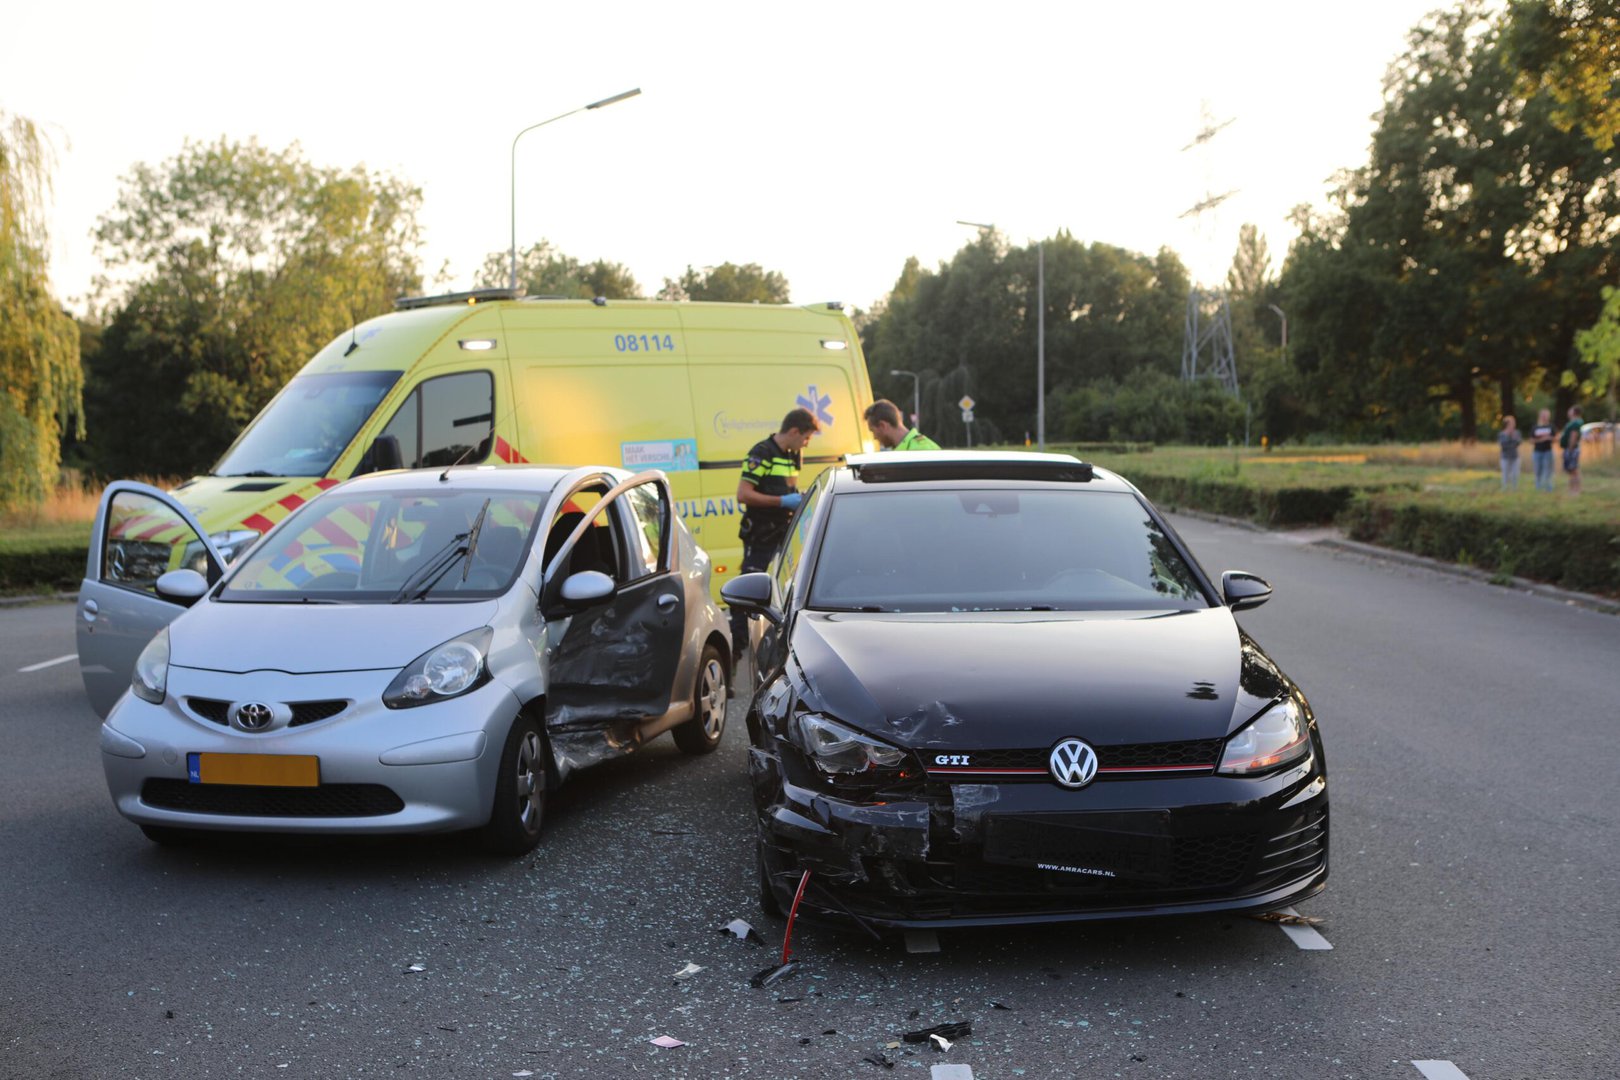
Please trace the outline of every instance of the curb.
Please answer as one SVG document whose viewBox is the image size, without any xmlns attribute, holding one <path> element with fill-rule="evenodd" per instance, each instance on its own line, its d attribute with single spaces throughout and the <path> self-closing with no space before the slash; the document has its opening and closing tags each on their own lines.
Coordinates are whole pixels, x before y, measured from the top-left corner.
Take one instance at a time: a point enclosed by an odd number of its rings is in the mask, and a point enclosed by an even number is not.
<svg viewBox="0 0 1620 1080">
<path fill-rule="evenodd" d="M 0 597 L 0 608 L 25 606 L 33 604 L 67 601 L 74 601 L 77 596 L 77 592 L 58 592 L 54 594 L 29 595 L 10 597 Z"/>
<path fill-rule="evenodd" d="M 1543 598 L 1609 615 L 1620 615 L 1620 602 L 1609 598 L 1565 589 L 1535 580 L 1513 576 L 1503 584 L 1495 573 L 1398 550 L 1348 539 L 1341 535 L 1310 541 L 1310 545 L 1337 550 L 1381 561 L 1430 570 L 1533 594 Z M 1196 519 L 1258 533 L 1285 533 L 1293 530 L 1272 530 L 1245 519 L 1237 519 L 1186 508 L 1179 508 L 1172 512 Z"/>
</svg>

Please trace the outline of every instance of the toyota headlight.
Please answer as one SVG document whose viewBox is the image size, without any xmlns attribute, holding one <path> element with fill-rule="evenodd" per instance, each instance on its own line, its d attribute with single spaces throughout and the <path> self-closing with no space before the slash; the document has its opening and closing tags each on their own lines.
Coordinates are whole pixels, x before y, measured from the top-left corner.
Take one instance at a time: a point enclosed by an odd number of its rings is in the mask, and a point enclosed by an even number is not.
<svg viewBox="0 0 1620 1080">
<path fill-rule="evenodd" d="M 1294 698 L 1289 697 L 1265 711 L 1229 738 L 1224 749 L 1217 771 L 1229 775 L 1251 775 L 1275 769 L 1304 757 L 1310 752 L 1308 729 L 1302 708 Z"/>
<path fill-rule="evenodd" d="M 796 726 L 799 743 L 820 771 L 830 776 L 859 777 L 874 773 L 895 770 L 904 765 L 908 756 L 905 751 L 867 736 L 838 722 L 813 713 L 806 713 L 797 717 Z"/>
<path fill-rule="evenodd" d="M 147 645 L 138 656 L 132 673 L 131 690 L 136 696 L 154 704 L 162 704 L 166 695 L 166 682 L 170 653 L 169 633 L 166 626 Z"/>
<path fill-rule="evenodd" d="M 450 640 L 425 653 L 404 667 L 388 687 L 382 698 L 388 708 L 407 708 L 455 697 L 475 689 L 488 681 L 487 655 L 493 631 L 486 627 Z"/>
</svg>

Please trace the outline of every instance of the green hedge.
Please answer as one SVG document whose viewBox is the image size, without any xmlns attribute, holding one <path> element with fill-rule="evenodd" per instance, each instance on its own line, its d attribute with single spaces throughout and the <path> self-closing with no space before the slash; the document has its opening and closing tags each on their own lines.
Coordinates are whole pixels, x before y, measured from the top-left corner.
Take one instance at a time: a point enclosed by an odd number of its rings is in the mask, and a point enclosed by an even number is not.
<svg viewBox="0 0 1620 1080">
<path fill-rule="evenodd" d="M 1497 572 L 1501 577 L 1521 576 L 1579 591 L 1620 594 L 1620 522 L 1562 517 L 1554 515 L 1525 516 L 1460 505 L 1445 499 L 1385 492 L 1355 499 L 1338 520 L 1350 538 Z"/>
<path fill-rule="evenodd" d="M 1181 507 L 1250 520 L 1269 526 L 1298 526 L 1330 523 L 1347 508 L 1358 494 L 1383 489 L 1381 485 L 1370 488 L 1351 484 L 1309 485 L 1260 485 L 1239 477 L 1162 475 L 1134 471 L 1127 476 L 1156 504 L 1165 509 Z"/>
<path fill-rule="evenodd" d="M 87 560 L 87 549 L 83 545 L 10 549 L 0 549 L 0 593 L 29 594 L 76 590 L 83 578 Z"/>
</svg>

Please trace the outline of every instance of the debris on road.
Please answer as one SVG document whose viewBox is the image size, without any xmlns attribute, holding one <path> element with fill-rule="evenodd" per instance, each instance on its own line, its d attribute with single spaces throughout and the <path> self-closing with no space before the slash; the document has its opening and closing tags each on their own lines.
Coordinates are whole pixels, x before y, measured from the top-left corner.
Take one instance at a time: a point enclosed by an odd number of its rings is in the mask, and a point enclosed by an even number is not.
<svg viewBox="0 0 1620 1080">
<path fill-rule="evenodd" d="M 935 1036 L 947 1040 L 953 1040 L 969 1037 L 972 1033 L 972 1026 L 970 1021 L 944 1023 L 925 1029 L 905 1033 L 903 1038 L 906 1043 L 925 1043 Z"/>
<path fill-rule="evenodd" d="M 662 1035 L 648 1040 L 654 1045 L 663 1048 L 676 1048 L 688 1045 L 682 1041 L 666 1035 Z"/>
<path fill-rule="evenodd" d="M 1260 921 L 1275 923 L 1286 926 L 1305 926 L 1314 927 L 1322 925 L 1325 920 L 1321 917 L 1311 916 L 1279 911 L 1271 911 L 1251 914 L 1250 918 Z"/>
<path fill-rule="evenodd" d="M 935 1050 L 941 1052 L 947 1051 L 954 1045 L 952 1041 L 938 1034 L 933 1034 L 928 1037 Z"/>
<path fill-rule="evenodd" d="M 763 937 L 747 922 L 739 918 L 733 920 L 719 928 L 719 932 L 729 934 L 738 940 L 747 941 L 762 947 L 765 943 Z"/>
<path fill-rule="evenodd" d="M 417 973 L 425 971 L 425 965 L 418 963 L 413 963 L 402 972 L 406 974 L 413 973 Z"/>
<path fill-rule="evenodd" d="M 798 961 L 787 961 L 756 973 L 750 980 L 750 985 L 756 988 L 768 987 L 796 972 L 799 967 Z"/>
<path fill-rule="evenodd" d="M 896 1063 L 888 1054 L 881 1052 L 874 1052 L 862 1058 L 862 1061 L 887 1069 L 894 1070 Z"/>
<path fill-rule="evenodd" d="M 684 967 L 673 974 L 671 977 L 678 981 L 685 981 L 705 969 L 704 967 L 694 963 L 688 962 Z"/>
</svg>

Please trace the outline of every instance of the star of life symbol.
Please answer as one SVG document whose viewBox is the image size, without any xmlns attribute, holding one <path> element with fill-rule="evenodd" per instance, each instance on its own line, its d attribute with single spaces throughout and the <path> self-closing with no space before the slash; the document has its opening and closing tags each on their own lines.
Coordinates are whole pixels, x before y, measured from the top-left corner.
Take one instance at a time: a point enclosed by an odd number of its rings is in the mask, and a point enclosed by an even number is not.
<svg viewBox="0 0 1620 1080">
<path fill-rule="evenodd" d="M 796 399 L 796 405 L 812 412 L 820 424 L 831 425 L 835 422 L 828 409 L 833 399 L 827 394 L 819 394 L 817 386 L 813 384 L 808 387 L 808 393 L 799 395 Z"/>
</svg>

